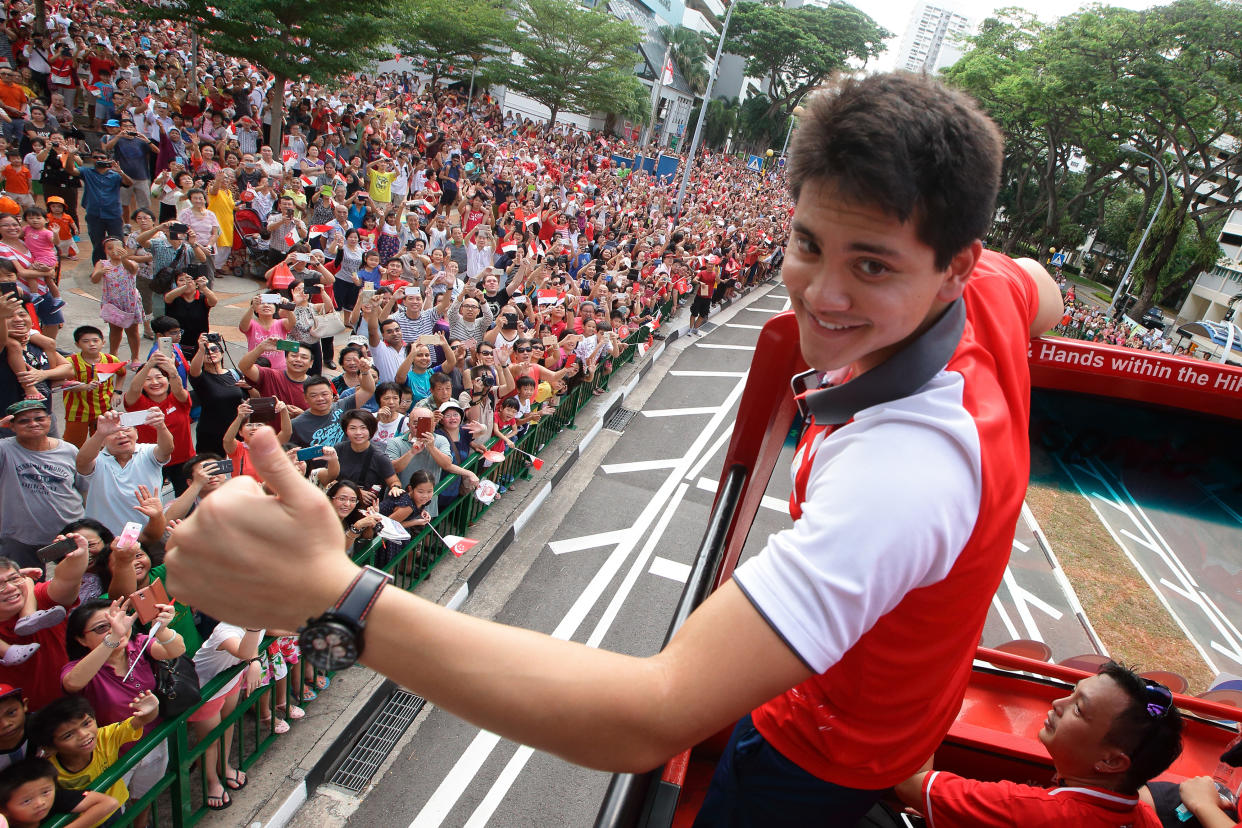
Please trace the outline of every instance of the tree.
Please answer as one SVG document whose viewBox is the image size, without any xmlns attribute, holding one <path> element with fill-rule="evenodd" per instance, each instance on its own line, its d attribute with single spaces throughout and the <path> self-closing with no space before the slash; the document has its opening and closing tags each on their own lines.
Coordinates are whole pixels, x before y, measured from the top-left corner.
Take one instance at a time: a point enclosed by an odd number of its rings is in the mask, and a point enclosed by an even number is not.
<svg viewBox="0 0 1242 828">
<path fill-rule="evenodd" d="M 205 43 L 218 52 L 251 62 L 268 70 L 275 77 L 269 95 L 272 117 L 272 144 L 279 147 L 281 140 L 285 88 L 289 79 L 306 76 L 320 84 L 360 70 L 392 55 L 385 45 L 391 37 L 393 21 L 399 10 L 399 0 L 369 0 L 365 3 L 346 0 L 209 0 L 163 0 L 155 4 L 142 0 L 122 0 L 128 13 L 138 19 L 181 22 L 194 29 Z"/>
<path fill-rule="evenodd" d="M 950 81 L 974 93 L 1005 133 L 1006 153 L 1000 201 L 1008 221 L 1006 246 L 1035 234 L 1043 248 L 1067 221 L 1100 222 L 1110 193 L 1123 184 L 1142 195 L 1142 215 L 1150 216 L 1166 183 L 1151 161 L 1118 150 L 1124 141 L 1161 160 L 1168 171 L 1170 196 L 1137 261 L 1133 278 L 1139 302 L 1132 312 L 1141 315 L 1158 296 L 1170 296 L 1198 275 L 1197 264 L 1210 259 L 1220 218 L 1242 205 L 1237 177 L 1242 167 L 1242 146 L 1232 139 L 1242 128 L 1242 56 L 1236 34 L 1242 23 L 1242 8 L 1225 0 L 1177 0 L 1169 5 L 1140 11 L 1098 6 L 1046 26 L 1013 12 L 986 22 L 965 57 L 945 74 Z M 1070 158 L 1080 152 L 1088 167 L 1080 186 L 1070 189 Z M 1136 244 L 1142 228 L 1127 243 Z"/>
<path fill-rule="evenodd" d="M 790 112 L 808 92 L 822 85 L 834 74 L 851 67 L 860 68 L 884 49 L 883 41 L 892 35 L 863 12 L 845 3 L 835 2 L 825 7 L 806 5 L 793 9 L 757 2 L 737 3 L 734 8 L 725 50 L 747 58 L 746 74 L 767 80 L 769 104 L 764 117 L 775 118 L 778 112 Z"/>
<path fill-rule="evenodd" d="M 615 18 L 600 5 L 594 9 L 585 9 L 572 0 L 522 0 L 518 13 L 519 23 L 512 45 L 522 60 L 508 67 L 506 84 L 548 107 L 551 113 L 548 124 L 554 123 L 558 113 L 567 110 L 583 113 L 602 111 L 642 121 L 647 117 L 647 103 L 643 88 L 633 72 L 639 58 L 640 32 L 634 24 Z"/>
<path fill-rule="evenodd" d="M 738 99 L 713 98 L 707 102 L 706 117 L 702 132 L 701 141 L 705 147 L 719 150 L 723 149 L 731 133 L 737 126 L 740 107 Z M 693 108 L 688 121 L 689 125 L 697 124 L 702 103 L 701 102 Z"/>
<path fill-rule="evenodd" d="M 691 91 L 696 96 L 704 94 L 708 80 L 708 71 L 707 66 L 708 58 L 703 38 L 699 33 L 684 27 L 661 26 L 659 30 L 661 35 L 670 46 L 670 58 L 682 75 Z"/>
<path fill-rule="evenodd" d="M 407 7 L 394 41 L 400 53 L 413 59 L 425 61 L 425 70 L 432 75 L 433 88 L 443 74 L 468 77 L 482 64 L 486 65 L 491 61 L 508 61 L 510 51 L 508 45 L 516 33 L 516 25 L 507 0 L 414 0 Z M 485 70 L 483 86 L 492 75 Z M 459 67 L 465 71 L 444 71 Z"/>
</svg>

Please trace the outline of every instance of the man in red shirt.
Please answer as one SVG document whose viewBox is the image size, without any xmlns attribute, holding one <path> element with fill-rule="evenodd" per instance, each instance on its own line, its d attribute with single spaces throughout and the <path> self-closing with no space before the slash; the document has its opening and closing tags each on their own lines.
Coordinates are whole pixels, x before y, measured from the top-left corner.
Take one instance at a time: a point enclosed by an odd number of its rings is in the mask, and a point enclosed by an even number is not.
<svg viewBox="0 0 1242 828">
<path fill-rule="evenodd" d="M 797 204 L 784 275 L 805 361 L 815 370 L 799 380 L 809 426 L 794 461 L 793 527 L 775 534 L 690 616 L 662 652 L 648 658 L 629 657 L 455 614 L 401 590 L 385 589 L 370 604 L 362 662 L 493 733 L 601 770 L 645 771 L 738 720 L 699 815 L 701 825 L 853 825 L 887 789 L 918 771 L 938 747 L 961 705 L 992 596 L 1004 573 L 1029 475 L 1029 338 L 1050 328 L 1061 315 L 1061 292 L 1041 265 L 984 251 L 980 240 L 991 226 L 1003 155 L 999 132 L 968 98 L 928 78 L 903 73 L 852 79 L 808 103 L 790 151 L 789 178 Z M 299 475 L 266 428 L 253 439 L 252 458 L 274 495 L 266 498 L 253 483 L 230 481 L 177 529 L 168 556 L 168 589 L 198 609 L 236 624 L 290 628 L 334 605 L 360 572 L 340 551 L 340 521 L 318 490 Z M 505 682 L 478 683 L 479 663 Z"/>
<path fill-rule="evenodd" d="M 924 770 L 895 787 L 896 794 L 910 807 L 919 811 L 937 828 L 963 827 L 1064 825 L 1079 828 L 1157 828 L 1161 823 L 1153 809 L 1139 798 L 1139 789 L 1168 768 L 1181 752 L 1182 719 L 1167 687 L 1141 677 L 1111 661 L 1095 676 L 1079 681 L 1072 694 L 1054 702 L 1037 737 L 1052 757 L 1058 788 L 1045 788 L 1008 782 L 982 782 L 939 771 Z"/>
</svg>

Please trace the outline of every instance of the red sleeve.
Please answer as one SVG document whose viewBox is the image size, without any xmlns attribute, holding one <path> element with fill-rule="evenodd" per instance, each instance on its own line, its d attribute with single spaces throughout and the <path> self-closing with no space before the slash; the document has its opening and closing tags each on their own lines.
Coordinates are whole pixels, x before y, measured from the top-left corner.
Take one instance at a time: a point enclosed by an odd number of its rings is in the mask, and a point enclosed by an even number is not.
<svg viewBox="0 0 1242 828">
<path fill-rule="evenodd" d="M 1006 781 L 996 782 L 983 782 L 964 778 L 948 772 L 932 771 L 924 779 L 922 810 L 930 825 L 942 828 L 953 826 L 1009 826 L 1025 824 L 1021 814 L 1013 806 L 1020 795 L 1037 791 L 1036 789 Z"/>
<path fill-rule="evenodd" d="M 1010 257 L 990 250 L 984 250 L 970 280 L 969 289 L 986 295 L 988 304 L 993 306 L 1004 297 L 1008 297 L 1008 304 L 1016 306 L 1027 326 L 1034 322 L 1039 306 L 1038 290 L 1032 277 Z"/>
</svg>

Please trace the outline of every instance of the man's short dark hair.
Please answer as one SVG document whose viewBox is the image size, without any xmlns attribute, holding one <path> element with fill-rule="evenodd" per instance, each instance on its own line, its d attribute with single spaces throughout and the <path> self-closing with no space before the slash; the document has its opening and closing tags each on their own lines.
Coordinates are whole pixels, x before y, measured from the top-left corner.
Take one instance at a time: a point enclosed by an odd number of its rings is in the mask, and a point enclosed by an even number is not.
<svg viewBox="0 0 1242 828">
<path fill-rule="evenodd" d="M 790 144 L 789 187 L 796 200 L 809 181 L 831 183 L 843 197 L 861 205 L 875 206 L 903 222 L 913 217 L 918 238 L 934 250 L 936 268 L 946 268 L 954 255 L 987 233 L 992 221 L 1002 162 L 1003 142 L 999 130 L 968 96 L 928 77 L 902 72 L 841 79 L 835 91 L 815 97 L 809 103 Z"/>
<path fill-rule="evenodd" d="M 1098 672 L 1110 678 L 1124 691 L 1130 702 L 1126 709 L 1116 716 L 1107 738 L 1112 745 L 1126 752 L 1130 759 L 1130 766 L 1122 781 L 1124 792 L 1132 793 L 1163 772 L 1175 761 L 1182 751 L 1181 737 L 1183 722 L 1181 714 L 1171 703 L 1171 694 L 1167 696 L 1169 702 L 1166 707 L 1163 702 L 1167 688 L 1162 691 L 1151 691 L 1146 680 L 1131 670 L 1110 660 Z"/>
<path fill-rule="evenodd" d="M 181 326 L 180 322 L 171 316 L 162 315 L 154 318 L 151 322 L 152 331 L 161 335 L 173 330 L 179 329 Z"/>
<path fill-rule="evenodd" d="M 87 717 L 94 717 L 94 709 L 84 697 L 76 695 L 65 695 L 54 700 L 31 716 L 27 728 L 27 736 L 32 747 L 54 749 L 53 739 L 56 729 L 66 723 L 78 722 Z"/>
<path fill-rule="evenodd" d="M 34 782 L 45 780 L 55 783 L 58 777 L 58 773 L 54 765 L 47 759 L 36 757 L 30 757 L 14 763 L 0 772 L 0 810 L 7 808 L 9 800 L 18 789 L 24 785 Z"/>
<path fill-rule="evenodd" d="M 437 372 L 432 375 L 429 381 L 429 386 L 434 386 L 444 384 L 451 384 L 451 379 L 448 375 L 441 372 Z"/>
<path fill-rule="evenodd" d="M 331 380 L 321 375 L 311 375 L 303 380 L 302 385 L 304 394 L 309 391 L 314 387 L 321 385 L 325 385 L 330 387 L 335 393 L 335 387 Z"/>
<path fill-rule="evenodd" d="M 82 337 L 89 335 L 96 335 L 103 339 L 103 333 L 99 328 L 89 325 L 84 325 L 77 328 L 73 331 L 73 339 L 75 343 L 79 342 Z"/>
</svg>

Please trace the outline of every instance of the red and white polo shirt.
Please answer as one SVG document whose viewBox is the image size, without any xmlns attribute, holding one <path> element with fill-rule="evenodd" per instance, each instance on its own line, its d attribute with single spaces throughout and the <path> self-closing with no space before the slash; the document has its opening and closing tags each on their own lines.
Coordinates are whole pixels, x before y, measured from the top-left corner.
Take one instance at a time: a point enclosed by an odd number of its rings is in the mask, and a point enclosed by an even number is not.
<svg viewBox="0 0 1242 828">
<path fill-rule="evenodd" d="M 1092 787 L 1064 787 L 1048 789 L 1006 781 L 984 782 L 963 778 L 947 772 L 932 772 L 926 776 L 923 786 L 923 812 L 930 828 L 1013 826 L 1028 828 L 1159 828 L 1161 823 L 1154 810 L 1134 796 Z"/>
<path fill-rule="evenodd" d="M 764 551 L 735 571 L 735 581 L 762 615 L 816 675 L 753 711 L 754 725 L 776 750 L 815 776 L 850 788 L 886 788 L 914 774 L 937 747 L 959 710 L 991 599 L 1003 575 L 1029 476 L 1029 379 L 1026 348 L 1039 301 L 1033 280 L 1010 258 L 985 251 L 963 295 L 928 331 L 885 363 L 845 383 L 807 393 L 802 401 L 809 414 L 807 436 L 794 459 L 794 527 L 771 536 Z"/>
</svg>

